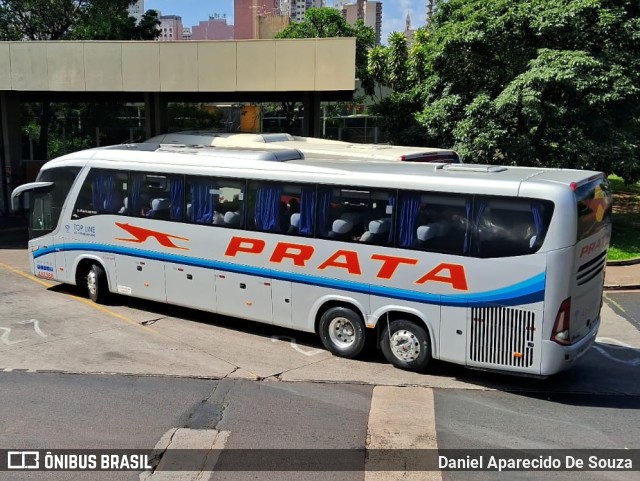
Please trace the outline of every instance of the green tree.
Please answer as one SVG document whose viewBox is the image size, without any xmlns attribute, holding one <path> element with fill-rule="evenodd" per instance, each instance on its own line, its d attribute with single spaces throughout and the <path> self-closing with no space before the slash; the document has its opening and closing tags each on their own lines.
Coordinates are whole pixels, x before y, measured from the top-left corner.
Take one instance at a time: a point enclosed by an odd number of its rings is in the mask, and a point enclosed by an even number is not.
<svg viewBox="0 0 640 481">
<path fill-rule="evenodd" d="M 127 9 L 135 1 L 131 0 L 0 0 L 0 40 L 154 40 L 159 33 L 157 15 L 155 11 L 147 11 L 137 25 L 134 17 L 129 16 Z"/>
<path fill-rule="evenodd" d="M 375 107 L 380 112 L 396 112 L 400 106 L 407 108 L 404 115 L 410 116 L 424 143 L 457 149 L 467 161 L 473 162 L 584 168 L 615 172 L 631 183 L 640 177 L 640 3 L 636 0 L 451 0 L 440 4 L 420 53 L 422 57 L 422 80 Z M 402 133 L 395 131 L 391 137 L 399 137 Z"/>
<path fill-rule="evenodd" d="M 373 82 L 367 70 L 368 51 L 375 46 L 375 34 L 372 28 L 366 26 L 359 19 L 354 26 L 347 23 L 338 10 L 333 8 L 310 8 L 305 13 L 305 18 L 300 22 L 294 22 L 277 34 L 276 38 L 317 38 L 356 37 L 356 77 L 360 79 L 363 89 L 369 94 L 373 93 Z M 282 102 L 281 111 L 285 113 L 290 131 L 297 120 L 301 110 L 292 102 Z"/>
<path fill-rule="evenodd" d="M 394 89 L 390 96 L 384 98 L 379 91 L 377 98 L 377 102 L 372 108 L 372 112 L 378 116 L 378 122 L 382 130 L 392 143 L 406 145 L 429 145 L 425 130 L 419 124 L 415 117 L 415 113 L 421 110 L 423 106 L 421 86 L 425 78 L 425 66 L 426 62 L 425 45 L 429 37 L 424 28 L 416 30 L 413 45 L 409 48 L 406 37 L 401 33 L 395 32 L 390 35 L 388 47 L 376 47 L 369 51 L 368 74 L 378 86 Z"/>
</svg>

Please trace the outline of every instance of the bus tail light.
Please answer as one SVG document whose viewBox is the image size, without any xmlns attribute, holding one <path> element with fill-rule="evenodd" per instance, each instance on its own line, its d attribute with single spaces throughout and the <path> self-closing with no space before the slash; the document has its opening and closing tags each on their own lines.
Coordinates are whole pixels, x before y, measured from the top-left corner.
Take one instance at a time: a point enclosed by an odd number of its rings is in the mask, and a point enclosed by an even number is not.
<svg viewBox="0 0 640 481">
<path fill-rule="evenodd" d="M 570 333 L 569 335 L 570 325 L 571 297 L 569 297 L 562 302 L 558 311 L 551 336 L 551 339 L 561 345 L 570 345 Z"/>
</svg>

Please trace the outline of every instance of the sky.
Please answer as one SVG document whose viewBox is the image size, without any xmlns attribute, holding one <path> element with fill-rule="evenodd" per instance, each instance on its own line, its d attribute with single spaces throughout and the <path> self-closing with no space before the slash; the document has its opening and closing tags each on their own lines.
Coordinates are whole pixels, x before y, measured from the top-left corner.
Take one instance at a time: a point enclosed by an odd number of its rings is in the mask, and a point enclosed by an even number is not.
<svg viewBox="0 0 640 481">
<path fill-rule="evenodd" d="M 206 20 L 210 14 L 226 14 L 228 24 L 233 24 L 233 0 L 145 0 L 144 5 L 145 10 L 151 9 L 160 10 L 163 15 L 177 15 L 182 17 L 183 26 L 190 27 L 198 24 L 200 20 Z M 407 12 L 411 15 L 411 28 L 417 28 L 425 24 L 426 0 L 381 0 L 383 5 L 382 16 L 383 23 L 382 30 L 382 43 L 386 45 L 388 36 L 394 31 L 404 31 Z M 331 6 L 334 0 L 326 0 L 326 4 Z"/>
</svg>

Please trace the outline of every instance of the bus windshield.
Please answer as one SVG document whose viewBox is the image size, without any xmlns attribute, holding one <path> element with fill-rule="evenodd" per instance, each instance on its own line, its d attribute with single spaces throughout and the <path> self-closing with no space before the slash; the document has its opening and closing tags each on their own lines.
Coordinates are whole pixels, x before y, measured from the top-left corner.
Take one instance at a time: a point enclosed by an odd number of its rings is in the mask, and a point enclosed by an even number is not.
<svg viewBox="0 0 640 481">
<path fill-rule="evenodd" d="M 53 231 L 57 226 L 64 203 L 76 177 L 80 170 L 80 167 L 64 167 L 44 170 L 38 175 L 37 181 L 42 182 L 53 182 L 52 188 L 42 191 L 34 190 L 30 200 L 30 211 L 29 234 L 30 238 L 35 238 Z"/>
</svg>

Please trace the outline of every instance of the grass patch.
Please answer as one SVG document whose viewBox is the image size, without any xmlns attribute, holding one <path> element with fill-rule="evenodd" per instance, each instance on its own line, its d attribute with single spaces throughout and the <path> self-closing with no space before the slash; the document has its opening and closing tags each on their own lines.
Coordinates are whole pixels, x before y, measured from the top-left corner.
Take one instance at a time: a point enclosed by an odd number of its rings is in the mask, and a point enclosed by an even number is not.
<svg viewBox="0 0 640 481">
<path fill-rule="evenodd" d="M 613 224 L 611 244 L 608 254 L 609 260 L 626 260 L 640 257 L 640 183 L 625 185 L 621 178 L 613 175 L 609 177 L 612 188 L 613 198 Z"/>
</svg>

